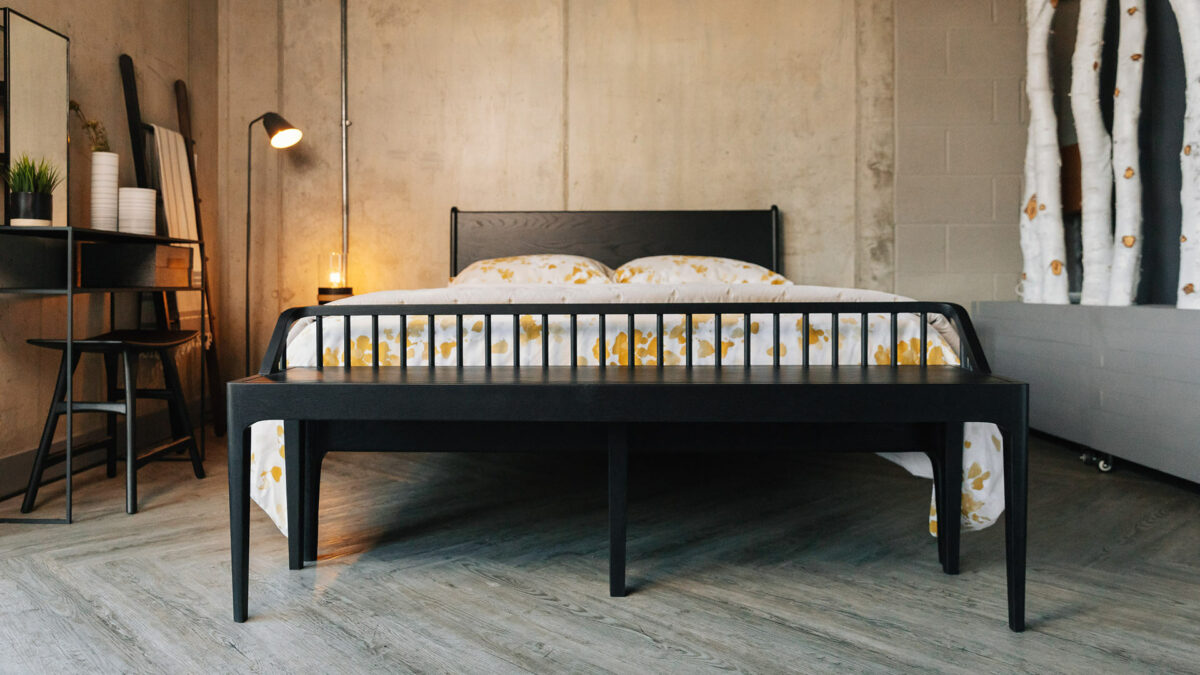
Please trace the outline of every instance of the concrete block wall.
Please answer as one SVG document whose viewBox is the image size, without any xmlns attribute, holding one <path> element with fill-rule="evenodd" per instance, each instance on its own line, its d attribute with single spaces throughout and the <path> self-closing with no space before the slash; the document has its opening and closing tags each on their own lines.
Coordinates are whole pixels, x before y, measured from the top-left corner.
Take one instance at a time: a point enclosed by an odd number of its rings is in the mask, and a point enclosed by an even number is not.
<svg viewBox="0 0 1200 675">
<path fill-rule="evenodd" d="M 1025 139 L 1023 90 L 1025 30 L 1021 0 L 895 0 L 896 69 L 895 292 L 921 299 L 954 301 L 969 307 L 973 300 L 1016 300 L 1015 290 L 1021 269 L 1018 222 Z"/>
</svg>

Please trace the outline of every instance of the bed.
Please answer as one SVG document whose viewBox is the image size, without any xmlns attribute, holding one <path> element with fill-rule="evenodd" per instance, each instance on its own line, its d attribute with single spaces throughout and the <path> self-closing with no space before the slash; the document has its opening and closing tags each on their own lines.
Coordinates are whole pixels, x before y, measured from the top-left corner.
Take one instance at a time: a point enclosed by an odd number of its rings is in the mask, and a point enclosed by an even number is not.
<svg viewBox="0 0 1200 675">
<path fill-rule="evenodd" d="M 467 286 L 370 294 L 323 307 L 296 308 L 281 314 L 259 374 L 229 384 L 231 529 L 235 621 L 245 620 L 248 610 L 248 514 L 251 493 L 289 536 L 289 563 L 294 569 L 315 558 L 321 458 L 331 451 L 464 451 L 529 449 L 528 437 L 554 439 L 541 447 L 549 452 L 606 450 L 610 459 L 610 594 L 624 595 L 624 520 L 627 453 L 688 448 L 734 451 L 780 447 L 922 454 L 890 456 L 935 482 L 931 523 L 944 571 L 957 573 L 959 529 L 989 525 L 1005 509 L 1010 628 L 1023 630 L 1027 398 L 1025 385 L 991 375 L 965 311 L 953 304 L 913 302 L 879 292 L 769 284 L 694 284 L 677 287 L 603 283 L 575 286 Z M 684 254 L 736 258 L 776 272 L 779 268 L 778 210 L 747 211 L 550 212 L 451 212 L 451 276 L 479 261 L 540 252 L 586 256 L 612 267 L 641 256 Z"/>
</svg>

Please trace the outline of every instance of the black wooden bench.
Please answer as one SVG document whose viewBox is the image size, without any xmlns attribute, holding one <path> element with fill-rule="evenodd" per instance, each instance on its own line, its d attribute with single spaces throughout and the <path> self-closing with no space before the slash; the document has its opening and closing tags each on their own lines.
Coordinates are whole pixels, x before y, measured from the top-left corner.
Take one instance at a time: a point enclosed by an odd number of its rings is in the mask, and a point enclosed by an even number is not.
<svg viewBox="0 0 1200 675">
<path fill-rule="evenodd" d="M 610 595 L 624 596 L 627 464 L 629 452 L 718 445 L 722 448 L 860 451 L 921 451 L 933 461 L 938 510 L 938 551 L 945 573 L 958 573 L 963 422 L 993 422 L 1003 434 L 1009 627 L 1023 631 L 1027 484 L 1027 385 L 990 374 L 965 310 L 948 303 L 726 303 L 681 305 L 569 305 L 325 306 L 292 309 L 281 315 L 260 374 L 228 384 L 230 509 L 234 621 L 246 621 L 248 609 L 250 425 L 260 420 L 284 419 L 290 567 L 296 570 L 315 558 L 320 461 L 327 452 L 340 451 L 526 451 L 539 448 L 547 452 L 606 449 L 609 457 Z M 857 315 L 890 315 L 892 365 L 804 365 L 606 366 L 467 366 L 461 360 L 439 366 L 285 367 L 287 334 L 296 321 L 315 316 L 318 354 L 323 353 L 323 319 L 342 317 L 342 345 L 349 354 L 352 316 L 370 322 L 373 353 L 378 354 L 380 316 L 455 317 L 461 334 L 462 317 L 482 315 L 496 315 L 616 315 L 633 325 L 633 316 L 657 316 L 702 313 L 744 316 L 748 328 L 751 314 L 802 315 L 806 326 L 811 314 Z M 958 332 L 963 367 L 925 363 L 928 316 L 945 316 Z M 921 317 L 921 365 L 896 366 L 897 317 L 904 313 Z M 544 438 L 545 444 L 531 446 L 529 438 Z"/>
</svg>

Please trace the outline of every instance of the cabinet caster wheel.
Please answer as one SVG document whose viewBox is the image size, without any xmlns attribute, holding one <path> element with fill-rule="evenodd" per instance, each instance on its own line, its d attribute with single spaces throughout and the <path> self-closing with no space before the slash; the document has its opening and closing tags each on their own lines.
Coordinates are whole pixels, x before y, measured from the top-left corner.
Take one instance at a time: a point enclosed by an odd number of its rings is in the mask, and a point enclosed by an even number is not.
<svg viewBox="0 0 1200 675">
<path fill-rule="evenodd" d="M 1097 468 L 1100 472 L 1105 473 L 1111 472 L 1114 467 L 1114 463 L 1112 457 L 1100 457 L 1097 462 Z"/>
</svg>

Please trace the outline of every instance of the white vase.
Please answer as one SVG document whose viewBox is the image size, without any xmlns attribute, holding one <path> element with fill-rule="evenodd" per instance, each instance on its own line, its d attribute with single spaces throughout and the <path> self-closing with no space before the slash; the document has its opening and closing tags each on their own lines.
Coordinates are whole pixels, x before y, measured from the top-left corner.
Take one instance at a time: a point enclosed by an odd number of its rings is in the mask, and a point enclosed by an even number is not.
<svg viewBox="0 0 1200 675">
<path fill-rule="evenodd" d="M 119 188 L 119 231 L 126 233 L 144 235 L 156 235 L 156 219 L 157 191 L 153 189 L 141 188 Z"/>
<path fill-rule="evenodd" d="M 96 151 L 92 153 L 91 180 L 91 228 L 114 231 L 118 230 L 118 154 L 111 152 Z"/>
</svg>

